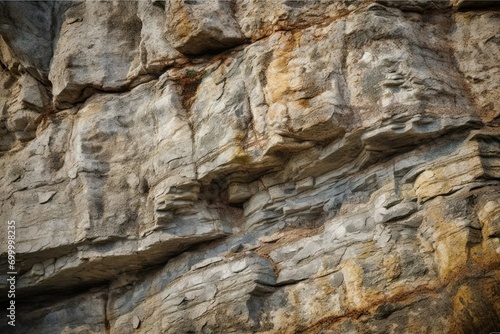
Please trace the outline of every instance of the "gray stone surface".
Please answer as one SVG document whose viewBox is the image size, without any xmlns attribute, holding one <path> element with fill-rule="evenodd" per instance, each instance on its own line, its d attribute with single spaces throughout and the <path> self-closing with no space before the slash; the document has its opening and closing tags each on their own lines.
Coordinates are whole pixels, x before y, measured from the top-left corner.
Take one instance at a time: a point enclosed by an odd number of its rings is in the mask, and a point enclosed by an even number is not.
<svg viewBox="0 0 500 334">
<path fill-rule="evenodd" d="M 182 53 L 189 54 L 198 54 L 209 51 L 217 51 L 226 49 L 242 43 L 244 41 L 244 37 L 232 13 L 231 2 L 220 0 L 207 1 L 195 0 L 165 0 L 166 26 L 166 32 L 173 46 Z"/>
<path fill-rule="evenodd" d="M 499 13 L 493 1 L 334 1 L 190 1 L 155 1 L 1 2 L 0 7 L 0 216 L 0 235 L 7 235 L 7 221 L 15 219 L 18 322 L 21 333 L 489 333 L 500 329 L 499 286 L 500 222 Z M 6 302 L 6 274 L 0 272 L 0 299 Z M 7 265 L 7 243 L 0 243 L 0 264 Z M 0 323 L 0 332 L 10 333 L 6 323 Z"/>
</svg>

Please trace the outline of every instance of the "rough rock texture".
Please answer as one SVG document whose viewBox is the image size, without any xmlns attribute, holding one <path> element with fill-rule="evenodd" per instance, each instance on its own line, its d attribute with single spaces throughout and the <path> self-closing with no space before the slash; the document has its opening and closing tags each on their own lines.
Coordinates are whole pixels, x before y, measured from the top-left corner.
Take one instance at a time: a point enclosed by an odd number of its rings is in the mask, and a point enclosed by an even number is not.
<svg viewBox="0 0 500 334">
<path fill-rule="evenodd" d="M 17 333 L 487 333 L 500 330 L 500 3 L 496 1 L 359 0 L 109 1 L 0 1 L 0 235 L 7 237 L 7 220 L 16 220 Z M 0 281 L 2 306 L 7 299 L 7 245 L 2 240 Z M 13 330 L 3 320 L 0 333 Z"/>
</svg>

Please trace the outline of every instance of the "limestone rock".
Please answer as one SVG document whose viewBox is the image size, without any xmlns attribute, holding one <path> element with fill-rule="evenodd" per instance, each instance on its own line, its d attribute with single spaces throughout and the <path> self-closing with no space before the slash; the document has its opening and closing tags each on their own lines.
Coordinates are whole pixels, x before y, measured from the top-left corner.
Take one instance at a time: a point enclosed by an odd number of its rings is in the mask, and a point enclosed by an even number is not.
<svg viewBox="0 0 500 334">
<path fill-rule="evenodd" d="M 245 184 L 235 182 L 228 185 L 228 203 L 243 203 L 251 197 L 254 193 L 258 191 L 258 187 L 255 183 L 249 184 Z"/>
<path fill-rule="evenodd" d="M 499 109 L 497 96 L 500 91 L 499 83 L 497 79 L 499 71 L 497 64 L 497 59 L 494 55 L 500 51 L 500 41 L 499 43 L 500 30 L 498 23 L 500 15 L 497 10 L 492 12 L 468 12 L 455 14 L 456 30 L 453 35 L 455 48 L 455 53 L 460 70 L 464 73 L 465 78 L 470 86 L 472 95 L 478 105 L 479 111 L 485 121 L 489 122 L 499 117 Z"/>
<path fill-rule="evenodd" d="M 107 321 L 103 311 L 106 306 L 106 291 L 99 291 L 97 292 L 90 292 L 86 294 L 68 299 L 63 303 L 48 306 L 44 305 L 36 310 L 25 312 L 22 309 L 17 312 L 18 317 L 16 320 L 16 330 L 25 333 L 37 333 L 41 332 L 60 333 L 102 333 L 106 331 Z"/>
<path fill-rule="evenodd" d="M 500 154 L 498 12 L 494 2 L 405 0 L 235 1 L 152 1 L 0 2 L 0 171 L 0 235 L 8 236 L 8 221 L 16 221 L 16 308 L 20 333 L 467 333 L 494 332 L 500 329 Z M 7 271 L 0 274 L 0 300 L 7 303 Z M 0 265 L 8 267 L 7 242 L 0 242 Z M 0 333 L 9 333 L 10 327 L 2 321 Z"/>
<path fill-rule="evenodd" d="M 32 2 L 20 1 L 5 1 L 0 4 L 0 36 L 1 34 L 0 45 L 2 62 L 14 73 L 19 74 L 26 71 L 36 78 L 40 80 L 46 81 L 53 52 L 54 43 L 56 38 L 55 34 L 59 31 L 62 13 L 72 4 L 66 2 L 52 1 L 45 2 L 43 1 Z"/>
<path fill-rule="evenodd" d="M 450 1 L 448 0 L 430 1 L 432 0 L 377 0 L 377 2 L 386 6 L 395 7 L 399 8 L 405 11 L 418 11 L 433 10 L 437 10 L 447 8 L 451 6 Z"/>
<path fill-rule="evenodd" d="M 235 12 L 235 16 L 242 31 L 245 36 L 253 41 L 259 40 L 272 34 L 277 31 L 285 31 L 316 25 L 320 25 L 333 20 L 355 10 L 364 5 L 362 0 L 329 0 L 317 2 L 318 1 L 294 0 L 279 0 L 270 2 L 263 0 L 234 0 Z M 261 9 L 265 6 L 265 10 Z"/>
<path fill-rule="evenodd" d="M 210 2 L 195 0 L 167 0 L 165 5 L 166 17 L 166 32 L 175 48 L 181 52 L 187 54 L 198 54 L 209 51 L 226 49 L 242 43 L 244 38 L 232 14 L 230 2 L 222 0 L 215 0 Z"/>
<path fill-rule="evenodd" d="M 79 102 L 90 96 L 94 90 L 107 90 L 114 91 L 122 89 L 129 84 L 128 75 L 133 65 L 134 60 L 138 59 L 138 48 L 140 40 L 140 21 L 136 15 L 137 5 L 132 2 L 97 2 L 91 1 L 77 4 L 66 11 L 50 71 L 49 78 L 53 83 L 53 93 L 58 104 Z M 112 58 L 112 62 L 105 61 Z"/>
<path fill-rule="evenodd" d="M 165 15 L 164 10 L 164 6 L 157 5 L 152 1 L 139 1 L 137 5 L 138 6 L 137 13 L 141 21 L 141 41 L 139 46 L 140 50 L 141 67 L 137 67 L 138 75 L 142 72 L 160 74 L 168 67 L 185 61 L 182 56 L 170 43 L 162 28 Z"/>
</svg>

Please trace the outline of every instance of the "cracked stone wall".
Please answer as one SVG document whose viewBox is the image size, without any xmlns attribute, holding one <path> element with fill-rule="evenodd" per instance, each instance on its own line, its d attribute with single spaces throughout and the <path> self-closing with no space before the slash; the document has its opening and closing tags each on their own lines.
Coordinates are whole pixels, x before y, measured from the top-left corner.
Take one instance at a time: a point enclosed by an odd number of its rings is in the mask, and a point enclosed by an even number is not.
<svg viewBox="0 0 500 334">
<path fill-rule="evenodd" d="M 500 1 L 461 0 L 174 0 L 114 1 L 80 0 L 76 1 L 0 1 L 0 264 L 0 300 L 7 303 L 7 221 L 16 220 L 16 332 L 2 320 L 1 333 L 464 333 L 487 333 L 500 330 Z"/>
</svg>

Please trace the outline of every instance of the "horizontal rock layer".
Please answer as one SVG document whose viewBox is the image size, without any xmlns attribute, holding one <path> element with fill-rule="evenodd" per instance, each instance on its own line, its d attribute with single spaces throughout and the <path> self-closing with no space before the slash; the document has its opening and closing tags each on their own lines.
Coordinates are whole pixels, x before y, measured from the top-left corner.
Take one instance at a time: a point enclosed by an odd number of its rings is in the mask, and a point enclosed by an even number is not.
<svg viewBox="0 0 500 334">
<path fill-rule="evenodd" d="M 17 330 L 22 333 L 470 333 L 500 331 L 500 113 L 500 14 L 498 1 L 357 0 L 285 1 L 238 0 L 230 1 L 172 0 L 160 1 L 41 1 L 3 1 L 0 8 L 0 235 L 7 236 L 7 221 L 16 220 Z M 7 301 L 6 269 L 0 272 L 1 303 Z M 7 243 L 2 241 L 0 263 L 7 269 Z M 12 330 L 4 321 L 0 326 L 2 333 Z"/>
</svg>

